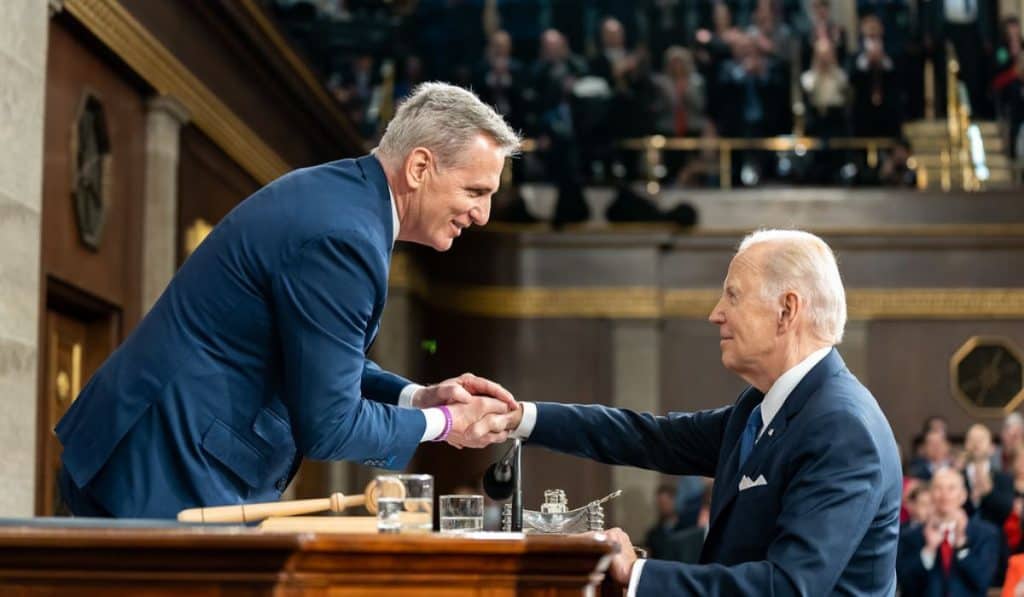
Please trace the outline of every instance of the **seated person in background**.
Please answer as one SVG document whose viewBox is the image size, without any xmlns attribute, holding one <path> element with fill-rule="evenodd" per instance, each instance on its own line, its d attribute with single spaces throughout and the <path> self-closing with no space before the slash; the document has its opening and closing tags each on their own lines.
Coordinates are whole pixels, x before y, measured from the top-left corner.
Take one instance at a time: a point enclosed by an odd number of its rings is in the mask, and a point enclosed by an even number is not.
<svg viewBox="0 0 1024 597">
<path fill-rule="evenodd" d="M 993 449 L 991 431 L 983 424 L 974 424 L 968 430 L 965 441 L 965 465 L 963 471 L 969 498 L 964 507 L 969 516 L 976 513 L 993 525 L 1001 526 L 1010 513 L 1013 499 L 1013 481 L 1010 476 L 995 469 L 993 465 Z"/>
<path fill-rule="evenodd" d="M 1012 469 L 1013 473 L 1013 499 L 1010 512 L 1003 525 L 1004 533 L 1010 553 L 1015 554 L 1024 553 L 1024 504 L 1024 452 L 1017 452 Z"/>
<path fill-rule="evenodd" d="M 656 490 L 655 503 L 658 520 L 648 531 L 645 538 L 645 544 L 652 557 L 664 557 L 665 550 L 665 543 L 670 535 L 680 528 L 678 516 L 675 503 L 676 491 L 672 485 L 663 484 Z"/>
<path fill-rule="evenodd" d="M 944 431 L 932 430 L 926 433 L 922 447 L 922 456 L 916 459 L 911 464 L 908 471 L 909 475 L 922 480 L 929 481 L 936 470 L 952 465 L 950 446 Z"/>
<path fill-rule="evenodd" d="M 925 482 L 917 481 L 912 487 L 906 495 L 906 505 L 909 515 L 908 521 L 903 526 L 901 533 L 908 532 L 915 529 L 919 529 L 922 525 L 930 519 L 933 513 L 933 505 L 930 485 Z"/>
<path fill-rule="evenodd" d="M 665 543 L 665 552 L 653 557 L 691 564 L 699 563 L 704 542 L 707 536 L 710 520 L 711 502 L 713 490 L 713 482 L 709 479 L 702 479 L 703 490 L 695 524 L 671 533 Z"/>
<path fill-rule="evenodd" d="M 914 188 L 917 184 L 917 170 L 911 167 L 911 148 L 908 140 L 898 139 L 884 157 L 878 172 L 879 184 L 886 186 Z"/>
<path fill-rule="evenodd" d="M 931 484 L 934 512 L 930 519 L 919 527 L 902 534 L 897 565 L 901 594 L 905 597 L 957 597 L 985 597 L 997 566 L 999 553 L 998 534 L 992 525 L 979 518 L 968 518 L 962 506 L 968 497 L 963 477 L 957 470 L 946 467 L 934 472 Z"/>
<path fill-rule="evenodd" d="M 1021 447 L 1024 442 L 1024 417 L 1018 412 L 1011 412 L 1005 418 L 1000 431 L 1000 444 L 996 451 L 996 458 L 997 468 L 1014 476 L 1014 465 L 1017 453 L 1022 451 Z"/>
<path fill-rule="evenodd" d="M 974 424 L 969 428 L 965 438 L 964 466 L 963 471 L 968 497 L 964 507 L 969 516 L 978 516 L 994 526 L 999 534 L 999 563 L 992 581 L 995 586 L 1001 584 L 1004 576 L 1006 559 L 1009 555 L 1002 529 L 1004 523 L 1011 512 L 1013 499 L 1013 481 L 1010 476 L 995 469 L 993 461 L 994 451 L 991 431 L 983 424 Z"/>
<path fill-rule="evenodd" d="M 845 109 L 849 93 L 849 84 L 846 74 L 837 62 L 835 50 L 829 39 L 821 38 L 815 44 L 811 68 L 802 74 L 800 80 L 808 108 L 808 135 L 827 137 L 842 135 L 847 131 Z"/>
</svg>

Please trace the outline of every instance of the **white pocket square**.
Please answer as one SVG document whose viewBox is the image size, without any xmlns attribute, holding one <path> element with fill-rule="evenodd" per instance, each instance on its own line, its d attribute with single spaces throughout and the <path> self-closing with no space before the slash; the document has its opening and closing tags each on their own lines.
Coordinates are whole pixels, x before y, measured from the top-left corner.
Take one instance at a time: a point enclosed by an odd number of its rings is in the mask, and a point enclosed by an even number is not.
<svg viewBox="0 0 1024 597">
<path fill-rule="evenodd" d="M 756 480 L 751 480 L 747 475 L 743 475 L 739 483 L 739 491 L 743 491 L 754 487 L 763 486 L 767 484 L 767 482 L 763 475 L 759 475 Z"/>
</svg>

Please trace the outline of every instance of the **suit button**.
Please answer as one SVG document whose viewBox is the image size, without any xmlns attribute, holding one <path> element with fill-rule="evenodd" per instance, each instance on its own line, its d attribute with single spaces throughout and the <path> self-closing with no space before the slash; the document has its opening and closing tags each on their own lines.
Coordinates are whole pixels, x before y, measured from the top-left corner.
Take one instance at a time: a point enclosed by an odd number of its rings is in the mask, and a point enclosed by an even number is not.
<svg viewBox="0 0 1024 597">
<path fill-rule="evenodd" d="M 287 485 L 287 480 L 283 478 L 281 479 L 280 479 L 275 483 L 275 487 L 278 491 L 282 492 L 286 489 Z"/>
</svg>

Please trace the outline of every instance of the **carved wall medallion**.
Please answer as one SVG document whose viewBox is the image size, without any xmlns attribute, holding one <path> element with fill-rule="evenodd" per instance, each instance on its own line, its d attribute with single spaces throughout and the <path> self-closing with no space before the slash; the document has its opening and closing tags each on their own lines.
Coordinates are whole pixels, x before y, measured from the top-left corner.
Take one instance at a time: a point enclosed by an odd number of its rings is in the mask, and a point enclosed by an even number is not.
<svg viewBox="0 0 1024 597">
<path fill-rule="evenodd" d="M 954 395 L 969 412 L 980 415 L 1001 416 L 1014 410 L 1024 399 L 1024 356 L 1009 338 L 994 336 L 976 336 L 967 340 L 953 356 L 950 363 L 951 384 Z"/>
<path fill-rule="evenodd" d="M 105 220 L 110 204 L 111 174 L 111 147 L 104 107 L 98 95 L 91 91 L 86 91 L 80 102 L 71 137 L 72 193 L 80 238 L 85 245 L 94 250 L 99 250 Z"/>
</svg>

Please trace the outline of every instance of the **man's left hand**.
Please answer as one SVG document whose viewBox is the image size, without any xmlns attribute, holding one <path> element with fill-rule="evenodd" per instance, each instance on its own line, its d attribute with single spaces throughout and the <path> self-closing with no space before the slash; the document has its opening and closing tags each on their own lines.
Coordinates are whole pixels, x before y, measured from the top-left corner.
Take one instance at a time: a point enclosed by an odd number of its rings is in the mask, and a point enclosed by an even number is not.
<svg viewBox="0 0 1024 597">
<path fill-rule="evenodd" d="M 604 532 L 608 540 L 619 545 L 619 552 L 613 558 L 608 570 L 608 574 L 617 582 L 626 587 L 629 583 L 633 567 L 637 559 L 633 545 L 628 535 L 620 528 L 613 528 Z"/>
</svg>

